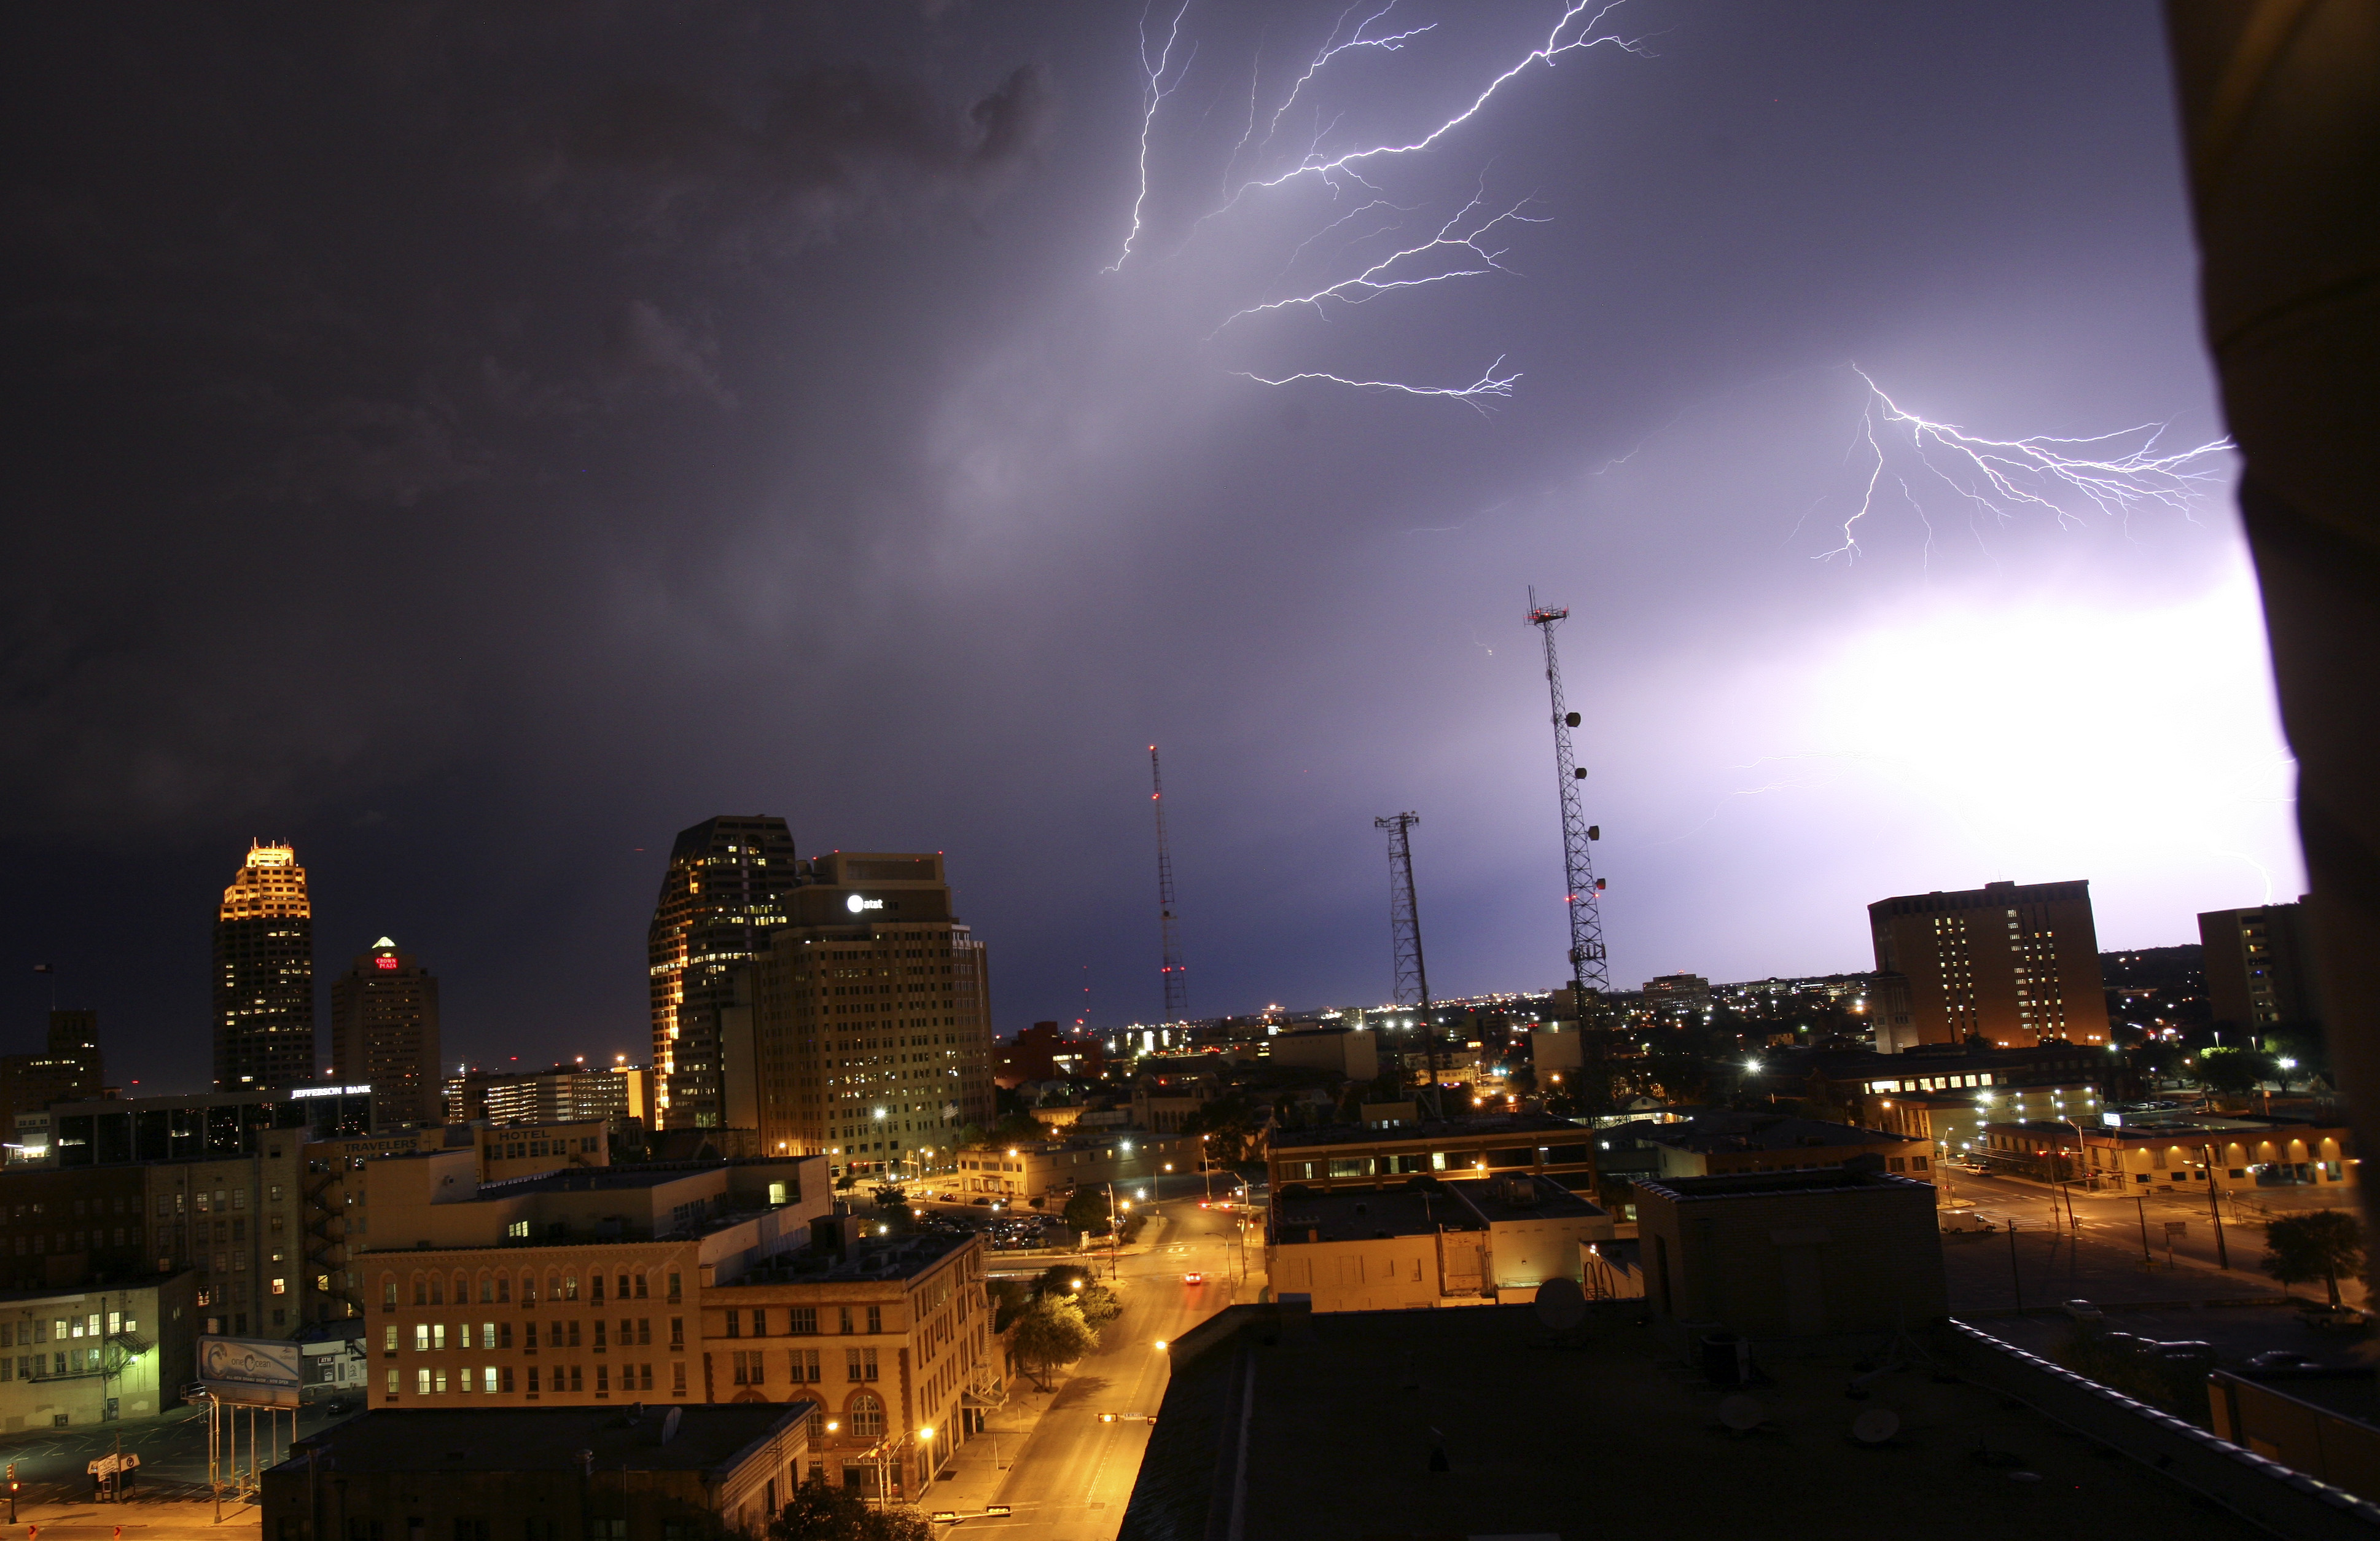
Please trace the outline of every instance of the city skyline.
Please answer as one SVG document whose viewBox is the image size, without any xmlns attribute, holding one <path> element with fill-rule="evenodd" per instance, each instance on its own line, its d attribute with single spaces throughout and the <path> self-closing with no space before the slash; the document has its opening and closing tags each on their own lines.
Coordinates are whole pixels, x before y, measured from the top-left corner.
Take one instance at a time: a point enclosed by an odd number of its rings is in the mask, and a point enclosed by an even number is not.
<svg viewBox="0 0 2380 1541">
<path fill-rule="evenodd" d="M 325 16 L 290 43 L 353 89 L 323 94 L 228 24 L 190 18 L 174 41 L 118 37 L 139 99 L 35 88 L 34 205 L 92 212 L 33 227 L 20 356 L 50 390 L 30 424 L 24 621 L 60 629 L 24 657 L 60 660 L 17 735 L 7 926 L 139 1062 L 185 1079 L 203 956 L 188 899 L 252 833 L 290 839 L 318 871 L 316 928 L 334 958 L 391 934 L 437 963 L 455 1053 L 519 1029 L 532 1056 L 637 1050 L 641 933 L 668 833 L 722 807 L 777 809 L 803 846 L 947 851 L 960 906 L 1001 949 L 1000 1024 L 1075 1016 L 1087 963 L 1094 1024 L 1155 1016 L 1157 919 L 1142 756 L 1162 744 L 1184 943 L 1199 1010 L 1385 996 L 1389 944 L 1371 818 L 1410 807 L 1434 986 L 1451 994 L 1557 982 L 1564 948 L 1544 704 L 1524 594 L 1572 610 L 1562 654 L 1617 973 L 1744 977 L 1864 966 L 1864 906 L 1881 895 L 2086 873 L 2109 947 L 2186 941 L 2197 911 L 2252 907 L 2303 889 L 2252 590 L 2220 481 L 2190 509 L 1982 511 L 1894 491 L 1838 551 L 1867 481 L 1853 447 L 1898 408 L 1999 441 L 2164 424 L 2178 447 L 2216 439 L 2162 42 L 2151 13 L 1630 5 L 1613 21 L 1656 43 L 1526 72 L 1398 182 L 1415 221 L 1489 199 L 1502 272 L 1378 298 L 1326 322 L 1298 306 L 1219 326 L 1311 231 L 1322 201 L 1284 188 L 1192 233 L 1238 130 L 1221 131 L 1263 26 L 1319 39 L 1335 8 L 1202 6 L 1192 75 L 1155 120 L 1143 246 L 1110 273 L 1135 212 L 1143 89 L 1132 15 L 1053 30 L 1030 10 L 593 25 L 560 44 L 494 25 L 423 95 L 380 68 L 412 46 Z M 789 197 L 749 141 L 601 140 L 607 79 L 670 79 L 694 120 L 816 126 L 767 108 L 783 64 L 864 69 L 902 135 L 788 153 L 820 178 Z M 1546 18 L 1411 4 L 1415 47 L 1338 60 L 1309 90 L 1354 132 L 1392 131 L 1538 41 Z M 1272 380 L 1303 370 L 1466 382 L 1503 352 L 1512 394 L 1472 405 Z M 316 281 L 359 331 L 335 346 L 283 308 Z M 271 628 L 223 627 L 216 609 L 274 574 Z M 44 989 L 6 999 L 32 1045 Z"/>
</svg>

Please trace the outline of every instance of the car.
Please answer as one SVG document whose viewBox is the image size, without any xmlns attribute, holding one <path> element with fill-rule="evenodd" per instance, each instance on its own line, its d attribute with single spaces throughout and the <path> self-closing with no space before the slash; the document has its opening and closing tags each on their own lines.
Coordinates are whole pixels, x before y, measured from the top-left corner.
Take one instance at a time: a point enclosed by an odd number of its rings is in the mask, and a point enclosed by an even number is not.
<svg viewBox="0 0 2380 1541">
<path fill-rule="evenodd" d="M 1203 1273 L 1195 1270 L 1184 1273 L 1184 1280 L 1185 1285 L 1194 1286 L 1201 1285 L 1203 1281 Z"/>
<path fill-rule="evenodd" d="M 2248 1367 L 2257 1369 L 2309 1369 L 2321 1367 L 2322 1362 L 2312 1356 L 2292 1350 L 2267 1350 L 2249 1356 L 2244 1363 Z"/>
<path fill-rule="evenodd" d="M 2070 1299 L 2062 1303 L 2060 1308 L 2064 1315 L 2075 1322 L 2088 1324 L 2101 1324 L 2106 1319 L 2104 1311 L 2086 1299 Z"/>
<path fill-rule="evenodd" d="M 971 1205 L 978 1207 L 990 1207 L 995 1203 L 990 1196 L 978 1196 L 969 1201 Z"/>
</svg>

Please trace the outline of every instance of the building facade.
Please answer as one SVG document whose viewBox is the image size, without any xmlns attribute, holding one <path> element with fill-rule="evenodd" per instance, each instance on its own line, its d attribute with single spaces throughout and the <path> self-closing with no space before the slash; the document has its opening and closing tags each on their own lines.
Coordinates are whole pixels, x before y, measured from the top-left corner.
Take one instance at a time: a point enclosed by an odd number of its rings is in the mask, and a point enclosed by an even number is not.
<svg viewBox="0 0 2380 1541">
<path fill-rule="evenodd" d="M 455 1122 L 486 1120 L 499 1124 L 542 1123 L 600 1118 L 615 1133 L 653 1129 L 654 1076 L 648 1067 L 616 1063 L 611 1066 L 589 1066 L 583 1060 L 532 1072 L 503 1073 L 474 1070 L 445 1079 L 445 1119 Z"/>
<path fill-rule="evenodd" d="M 254 843 L 239 872 L 223 895 L 213 938 L 213 1082 L 219 1093 L 304 1086 L 315 1079 L 315 1021 L 310 903 L 306 874 L 288 845 Z"/>
<path fill-rule="evenodd" d="M 86 1010 L 53 1010 L 48 1017 L 45 1050 L 41 1053 L 0 1056 L 0 1110 L 10 1115 L 41 1111 L 55 1102 L 99 1098 L 103 1091 L 103 1059 L 98 1042 L 97 1012 Z"/>
<path fill-rule="evenodd" d="M 194 1377 L 197 1328 L 189 1275 L 182 1274 L 111 1287 L 0 1295 L 0 1431 L 86 1427 L 127 1418 L 152 1418 L 164 1412 L 175 1392 Z"/>
<path fill-rule="evenodd" d="M 724 1014 L 736 1004 L 736 975 L 786 918 L 783 901 L 797 881 L 794 840 L 782 818 L 759 815 L 715 817 L 679 833 L 674 845 L 649 932 L 649 964 L 658 1128 L 735 1127 L 727 1104 L 732 1075 L 723 1062 Z"/>
<path fill-rule="evenodd" d="M 988 1126 L 995 1119 L 986 949 L 954 916 L 940 854 L 837 853 L 804 863 L 804 882 L 789 897 L 790 924 L 776 928 L 748 978 L 749 1013 L 742 1031 L 729 1033 L 728 1061 L 754 1067 L 738 1084 L 748 1088 L 753 1116 L 771 1154 L 828 1154 L 841 1172 L 883 1171 L 921 1160 L 947 1160 L 965 1125 Z"/>
<path fill-rule="evenodd" d="M 331 985 L 331 1078 L 341 1082 L 367 1084 L 374 1088 L 376 1116 L 391 1125 L 442 1122 L 444 1103 L 440 1036 L 438 982 L 414 955 L 401 952 L 390 938 L 381 938 Z"/>
<path fill-rule="evenodd" d="M 2198 917 L 2209 1006 L 2214 1021 L 2259 1031 L 2283 1024 L 2310 1022 L 2319 1016 L 2311 973 L 2312 953 L 2301 904 L 2202 913 Z"/>
<path fill-rule="evenodd" d="M 1200 1151 L 1196 1137 L 1124 1129 L 1101 1135 L 1086 1133 L 1061 1139 L 1011 1147 L 970 1146 L 956 1151 L 953 1178 L 933 1177 L 932 1185 L 955 1179 L 953 1191 L 967 1196 L 988 1195 L 1003 1202 L 1034 1202 L 1071 1193 L 1075 1188 L 1118 1183 L 1144 1183 L 1167 1173 L 1197 1171 Z"/>
<path fill-rule="evenodd" d="M 2000 1048 L 2028 1047 L 2058 1039 L 2079 1044 L 2105 1044 L 2108 1024 L 2087 880 L 2037 884 L 1992 882 L 1978 890 L 1893 897 L 1868 906 L 1877 970 L 1907 978 L 1909 993 L 1908 1041 L 1877 1045 L 1893 1051 L 1927 1044 L 1956 1044 L 1979 1037 Z"/>
<path fill-rule="evenodd" d="M 1413 1125 L 1373 1129 L 1351 1124 L 1287 1130 L 1274 1134 L 1268 1156 L 1269 1180 L 1276 1196 L 1292 1183 L 1325 1191 L 1401 1185 L 1416 1174 L 1453 1178 L 1528 1172 L 1549 1177 L 1572 1191 L 1594 1193 L 1597 1185 L 1591 1132 L 1567 1120 L 1533 1113 L 1422 1121 Z"/>
</svg>

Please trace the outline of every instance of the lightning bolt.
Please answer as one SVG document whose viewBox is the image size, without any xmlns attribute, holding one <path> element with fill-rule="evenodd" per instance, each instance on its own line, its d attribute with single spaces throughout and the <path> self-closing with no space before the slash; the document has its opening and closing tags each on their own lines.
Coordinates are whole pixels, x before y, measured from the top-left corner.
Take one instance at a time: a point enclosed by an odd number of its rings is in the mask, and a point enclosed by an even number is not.
<svg viewBox="0 0 2380 1541">
<path fill-rule="evenodd" d="M 1477 382 L 1464 387 L 1420 386 L 1400 382 L 1353 380 L 1325 371 L 1304 371 L 1278 378 L 1269 378 L 1243 370 L 1232 373 L 1269 386 L 1283 386 L 1305 381 L 1326 382 L 1378 394 L 1398 394 L 1424 397 L 1436 397 L 1461 401 L 1486 415 L 1481 398 L 1510 396 L 1512 385 L 1522 377 L 1518 371 L 1500 376 L 1496 372 L 1505 362 L 1500 355 Z"/>
<path fill-rule="evenodd" d="M 2102 515 L 2127 520 L 2134 510 L 2156 505 L 2188 515 L 2204 493 L 2223 481 L 2223 470 L 2215 462 L 2235 447 L 2224 437 L 2185 450 L 2161 451 L 2158 445 L 2168 424 L 2150 423 L 2088 437 L 2034 436 L 2008 441 L 1985 438 L 1902 408 L 1863 370 L 1851 366 L 1867 388 L 1861 434 L 1870 455 L 1868 478 L 1858 506 L 1843 523 L 1841 543 L 1815 560 L 1859 555 L 1856 527 L 1873 512 L 1884 477 L 1893 476 L 1912 506 L 1924 509 L 1903 477 L 1888 468 L 1887 444 L 1898 445 L 1904 436 L 1920 467 L 1977 510 L 2004 522 L 2028 507 L 2050 512 L 2063 526 L 2082 524 L 2070 504 L 2084 502 Z"/>
<path fill-rule="evenodd" d="M 1476 194 L 1427 241 L 1397 251 L 1353 275 L 1307 293 L 1250 306 L 1230 315 L 1216 328 L 1217 334 L 1239 319 L 1305 305 L 1326 316 L 1323 301 L 1335 299 L 1351 306 L 1396 291 L 1506 270 L 1500 261 L 1505 249 L 1490 250 L 1479 244 L 1488 234 L 1506 222 L 1546 223 L 1543 219 L 1522 212 L 1531 200 L 1524 200 L 1484 221 L 1471 221 L 1483 206 L 1484 197 Z M 1451 256 L 1454 250 L 1467 251 L 1479 265 L 1403 276 L 1390 273 L 1402 262 L 1442 251 Z M 1373 207 L 1384 200 L 1375 200 L 1364 207 Z"/>
<path fill-rule="evenodd" d="M 1160 261 L 1182 259 L 1205 227 L 1264 191 L 1309 179 L 1337 198 L 1351 186 L 1379 191 L 1366 173 L 1428 152 L 1483 112 L 1512 80 L 1539 67 L 1553 68 L 1567 56 L 1606 45 L 1625 53 L 1643 53 L 1642 43 L 1604 30 L 1603 23 L 1625 0 L 1558 0 L 1559 13 L 1538 43 L 1486 79 L 1451 115 L 1399 136 L 1353 146 L 1329 143 L 1338 120 L 1318 106 L 1318 125 L 1304 149 L 1269 153 L 1289 120 L 1354 56 L 1397 55 L 1442 29 L 1439 21 L 1400 28 L 1392 21 L 1398 0 L 1358 0 L 1338 13 L 1329 32 L 1266 111 L 1261 51 L 1252 65 L 1245 125 L 1222 163 L 1220 201 L 1193 221 L 1180 249 Z M 1335 304 L 1350 307 L 1429 286 L 1510 272 L 1499 236 L 1522 224 L 1546 223 L 1526 198 L 1507 206 L 1489 204 L 1483 176 L 1479 191 L 1424 237 L 1378 254 L 1399 224 L 1386 214 L 1317 264 L 1320 270 L 1290 282 L 1320 242 L 1377 211 L 1415 215 L 1421 205 L 1384 196 L 1359 200 L 1296 241 L 1274 280 L 1247 303 L 1225 311 L 1207 336 L 1210 344 L 1227 328 L 1302 309 L 1328 320 Z M 1139 143 L 1139 184 L 1119 254 L 1102 272 L 1115 274 L 1144 255 L 1151 214 L 1150 161 L 1163 104 L 1181 86 L 1196 46 L 1177 65 L 1190 0 L 1184 0 L 1160 42 L 1150 30 L 1152 10 L 1145 7 L 1139 24 L 1142 118 Z M 1269 385 L 1323 381 L 1367 391 L 1457 400 L 1480 410 L 1486 398 L 1509 394 L 1520 372 L 1505 372 L 1501 357 L 1476 382 L 1462 386 L 1353 379 L 1317 368 L 1275 377 L 1242 370 L 1234 375 Z"/>
<path fill-rule="evenodd" d="M 1117 260 L 1102 271 L 1108 273 L 1119 272 L 1131 254 L 1142 230 L 1143 213 L 1148 193 L 1148 153 L 1151 134 L 1160 104 L 1183 80 L 1196 52 L 1195 43 L 1170 87 L 1164 83 L 1173 48 L 1179 41 L 1181 24 L 1189 8 L 1189 0 L 1185 0 L 1172 19 L 1165 43 L 1153 65 L 1149 57 L 1146 5 L 1141 18 L 1139 55 L 1145 77 L 1143 122 L 1140 132 L 1138 162 L 1139 189 L 1133 206 L 1130 227 Z"/>
</svg>

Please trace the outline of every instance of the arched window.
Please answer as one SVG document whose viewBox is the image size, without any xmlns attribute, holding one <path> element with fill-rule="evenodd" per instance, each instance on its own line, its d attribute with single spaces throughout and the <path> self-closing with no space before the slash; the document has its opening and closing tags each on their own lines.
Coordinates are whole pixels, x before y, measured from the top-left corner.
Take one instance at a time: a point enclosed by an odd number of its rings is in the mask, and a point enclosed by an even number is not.
<svg viewBox="0 0 2380 1541">
<path fill-rule="evenodd" d="M 578 1292 L 579 1282 L 578 1276 L 575 1270 L 565 1274 L 563 1280 L 563 1292 L 562 1298 L 567 1301 L 577 1301 L 579 1297 Z"/>
<path fill-rule="evenodd" d="M 483 1270 L 479 1277 L 479 1298 L 480 1303 L 485 1304 L 492 1303 L 494 1299 L 494 1280 L 492 1275 Z"/>
<path fill-rule="evenodd" d="M 453 1274 L 453 1298 L 455 1304 L 468 1304 L 470 1300 L 468 1277 L 459 1269 Z"/>
<path fill-rule="evenodd" d="M 382 1282 L 383 1305 L 383 1310 L 394 1310 L 398 1304 L 398 1285 L 394 1274 L 383 1274 Z"/>
<path fill-rule="evenodd" d="M 854 1395 L 847 1405 L 846 1423 L 848 1434 L 854 1438 L 872 1440 L 880 1438 L 884 1433 L 885 1420 L 883 1403 L 872 1393 L 862 1391 Z"/>
<path fill-rule="evenodd" d="M 496 1302 L 500 1304 L 509 1304 L 511 1299 L 511 1280 L 509 1274 L 497 1275 L 494 1280 Z"/>
<path fill-rule="evenodd" d="M 549 1268 L 545 1272 L 544 1290 L 544 1298 L 549 1301 L 558 1301 L 564 1298 L 561 1292 L 560 1277 L 557 1271 Z"/>
<path fill-rule="evenodd" d="M 429 1279 L 429 1304 L 444 1304 L 443 1281 L 443 1276 L 431 1275 Z"/>
<path fill-rule="evenodd" d="M 521 1303 L 526 1306 L 535 1304 L 539 1298 L 536 1273 L 529 1269 L 523 1269 L 521 1273 Z"/>
</svg>

